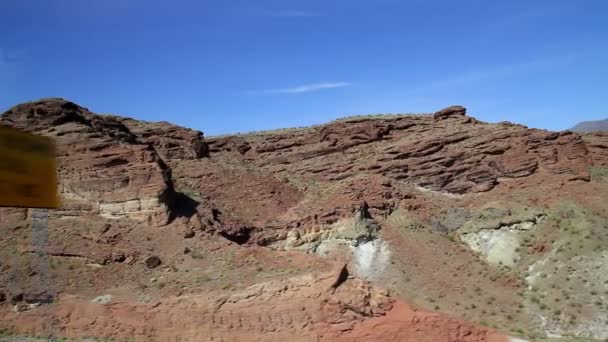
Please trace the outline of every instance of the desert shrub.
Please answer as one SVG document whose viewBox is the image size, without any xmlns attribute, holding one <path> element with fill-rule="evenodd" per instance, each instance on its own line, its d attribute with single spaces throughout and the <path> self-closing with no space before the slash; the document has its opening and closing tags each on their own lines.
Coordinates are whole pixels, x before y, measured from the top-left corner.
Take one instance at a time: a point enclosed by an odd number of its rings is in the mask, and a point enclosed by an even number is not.
<svg viewBox="0 0 608 342">
<path fill-rule="evenodd" d="M 606 167 L 591 167 L 589 171 L 590 176 L 592 181 L 599 182 L 608 182 L 608 168 Z"/>
<path fill-rule="evenodd" d="M 190 254 L 193 259 L 203 259 L 204 257 L 204 256 L 200 251 L 194 250 L 193 249 Z"/>
</svg>

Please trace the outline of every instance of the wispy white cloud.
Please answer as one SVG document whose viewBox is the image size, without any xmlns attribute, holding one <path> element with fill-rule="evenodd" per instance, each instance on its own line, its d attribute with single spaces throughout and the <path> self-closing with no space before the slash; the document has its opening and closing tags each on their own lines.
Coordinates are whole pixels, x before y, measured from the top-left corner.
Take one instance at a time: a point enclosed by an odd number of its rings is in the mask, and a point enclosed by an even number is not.
<svg viewBox="0 0 608 342">
<path fill-rule="evenodd" d="M 268 10 L 263 12 L 263 15 L 271 17 L 282 17 L 286 18 L 303 17 L 316 17 L 320 16 L 320 14 L 315 12 L 296 10 Z"/>
<path fill-rule="evenodd" d="M 261 93 L 268 94 L 293 94 L 313 92 L 322 90 L 348 87 L 353 84 L 349 82 L 320 82 L 322 83 L 309 84 L 293 87 L 278 89 L 272 89 L 262 90 Z"/>
<path fill-rule="evenodd" d="M 451 75 L 445 78 L 436 80 L 416 87 L 410 90 L 417 91 L 426 91 L 449 87 L 464 86 L 484 81 L 492 80 L 534 72 L 536 72 L 566 64 L 574 60 L 573 56 L 557 56 L 520 63 L 496 66 L 483 69 L 468 71 Z"/>
</svg>

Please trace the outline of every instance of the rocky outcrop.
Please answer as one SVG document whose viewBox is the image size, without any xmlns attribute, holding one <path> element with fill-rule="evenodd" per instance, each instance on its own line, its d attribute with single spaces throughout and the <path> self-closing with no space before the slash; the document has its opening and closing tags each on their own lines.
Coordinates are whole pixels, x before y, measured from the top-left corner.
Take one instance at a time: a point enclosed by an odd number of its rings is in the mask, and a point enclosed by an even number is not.
<svg viewBox="0 0 608 342">
<path fill-rule="evenodd" d="M 465 107 L 455 106 L 439 111 L 432 116 L 419 116 L 407 115 L 383 118 L 365 118 L 334 122 L 326 125 L 290 133 L 244 136 L 239 137 L 239 144 L 251 147 L 245 155 L 247 161 L 276 174 L 336 181 L 347 179 L 357 175 L 382 175 L 397 181 L 409 182 L 430 190 L 461 194 L 490 191 L 503 179 L 525 177 L 538 173 L 563 177 L 567 180 L 589 180 L 588 169 L 591 164 L 587 145 L 578 135 L 567 132 L 559 133 L 530 129 L 523 126 L 502 124 L 483 124 L 465 115 Z M 234 148 L 221 148 L 227 145 L 227 137 L 220 140 L 209 139 L 214 154 L 235 153 Z"/>
<path fill-rule="evenodd" d="M 466 114 L 466 108 L 461 106 L 451 106 L 436 112 L 433 114 L 433 118 L 437 120 L 441 120 L 454 116 L 465 116 Z"/>
<path fill-rule="evenodd" d="M 163 224 L 176 217 L 186 216 L 186 230 L 194 226 L 216 232 L 234 242 L 268 245 L 287 238 L 287 231 L 296 228 L 300 231 L 311 230 L 322 219 L 327 227 L 348 217 L 348 210 L 361 201 L 369 201 L 373 210 L 385 215 L 403 196 L 390 186 L 391 182 L 416 185 L 422 189 L 455 194 L 486 192 L 507 179 L 517 179 L 542 174 L 565 181 L 588 181 L 590 165 L 600 165 L 607 159 L 601 134 L 587 138 L 568 132 L 554 133 L 508 124 L 483 124 L 468 116 L 463 106 L 451 106 L 432 115 L 406 115 L 370 118 L 352 118 L 306 129 L 205 139 L 201 132 L 182 128 L 166 123 L 151 123 L 113 116 L 96 115 L 73 103 L 60 99 L 48 99 L 15 106 L 2 116 L 2 122 L 26 130 L 53 137 L 57 143 L 64 217 L 73 216 L 86 211 L 111 219 L 124 218 Z M 307 184 L 318 181 L 347 185 L 342 194 L 336 193 L 312 206 L 310 201 L 301 202 L 309 191 Z M 278 218 L 276 213 L 292 210 L 288 215 Z M 223 213 L 219 218 L 212 212 Z M 205 207 L 197 208 L 204 201 Z"/>
<path fill-rule="evenodd" d="M 123 124 L 143 142 L 152 145 L 159 154 L 163 160 L 169 162 L 173 160 L 192 159 L 201 159 L 209 156 L 209 148 L 204 139 L 202 132 L 180 127 L 166 122 L 143 122 L 127 118 L 113 117 Z"/>
<path fill-rule="evenodd" d="M 171 204 L 174 195 L 169 168 L 150 144 L 146 143 L 119 120 L 115 118 L 97 115 L 73 103 L 60 99 L 48 99 L 16 106 L 4 113 L 1 122 L 23 130 L 51 137 L 56 141 L 59 171 L 60 189 L 62 197 L 62 211 L 90 211 L 107 218 L 119 218 L 126 217 L 140 221 L 150 221 L 156 224 L 165 224 L 169 220 Z"/>
<path fill-rule="evenodd" d="M 177 338 L 191 340 L 205 338 L 232 341 L 277 341 L 281 340 L 308 341 L 388 341 L 397 336 L 399 341 L 502 341 L 501 336 L 488 329 L 475 327 L 469 324 L 419 310 L 414 311 L 403 303 L 392 300 L 387 291 L 379 289 L 368 282 L 349 277 L 347 270 L 343 268 L 339 274 L 325 274 L 318 277 L 305 276 L 282 281 L 260 283 L 239 291 L 228 293 L 215 293 L 190 297 L 166 298 L 155 304 L 122 301 L 114 303 L 101 301 L 90 302 L 79 298 L 69 298 L 58 304 L 18 314 L 0 312 L 0 326 L 22 334 L 35 335 L 46 333 L 48 315 L 53 315 L 57 324 L 56 328 L 71 337 L 98 336 L 110 339 L 130 339 L 134 341 L 160 341 Z M 341 281 L 334 287 L 336 277 Z"/>
<path fill-rule="evenodd" d="M 8 328 L 24 333 L 40 333 L 39 320 L 44 319 L 46 310 L 51 310 L 58 317 L 56 329 L 67 330 L 73 336 L 96 333 L 107 338 L 132 339 L 139 341 L 157 341 L 164 334 L 171 333 L 182 336 L 183 332 L 172 329 L 196 330 L 198 336 L 215 336 L 223 338 L 237 334 L 242 337 L 248 336 L 247 340 L 254 340 L 280 333 L 287 336 L 312 335 L 347 326 L 352 328 L 367 318 L 384 316 L 391 309 L 394 302 L 386 290 L 379 289 L 368 282 L 349 277 L 347 270 L 337 287 L 334 279 L 340 274 L 328 273 L 316 277 L 304 276 L 280 281 L 262 282 L 236 292 L 218 292 L 189 298 L 194 305 L 184 305 L 184 298 L 167 298 L 153 307 L 134 302 L 112 304 L 118 311 L 100 301 L 86 302 L 75 298 L 50 307 L 20 315 L 1 313 L 2 322 L 0 328 Z M 178 326 L 174 325 L 175 320 L 168 318 L 175 315 L 180 315 Z M 138 330 L 146 320 L 146 333 Z M 110 331 L 104 328 L 109 324 L 116 327 Z M 76 318 L 77 311 L 84 315 Z M 86 310 L 76 310 L 77 306 Z"/>
<path fill-rule="evenodd" d="M 329 224 L 305 225 L 302 229 L 295 228 L 288 231 L 286 239 L 275 245 L 275 247 L 287 249 L 293 249 L 324 254 L 328 251 L 335 249 L 337 245 L 341 245 L 357 247 L 362 244 L 373 240 L 378 237 L 380 228 L 377 222 L 373 220 L 368 210 L 368 205 L 364 202 L 355 212 L 353 216 L 339 220 L 337 222 Z"/>
<path fill-rule="evenodd" d="M 598 132 L 594 133 L 584 134 L 583 138 L 590 153 L 593 165 L 597 166 L 601 166 L 605 167 L 608 166 L 608 132 Z"/>
<path fill-rule="evenodd" d="M 0 290 L 9 302 L 16 295 L 32 293 L 33 284 L 47 284 L 60 295 L 53 303 L 16 315 L 0 310 L 1 327 L 27 334 L 40 332 L 51 309 L 59 329 L 72 338 L 93 332 L 100 336 L 148 341 L 171 335 L 188 340 L 184 327 L 193 327 L 193 333 L 225 340 L 287 339 L 334 340 L 488 341 L 489 331 L 437 315 L 410 309 L 364 279 L 381 282 L 393 290 L 414 289 L 413 293 L 432 297 L 469 295 L 466 290 L 484 277 L 470 252 L 441 235 L 470 234 L 481 253 L 496 249 L 515 251 L 519 243 L 513 239 L 497 245 L 498 234 L 524 234 L 537 222 L 514 217 L 507 210 L 496 218 L 498 207 L 482 213 L 489 221 L 469 232 L 466 225 L 476 220 L 474 207 L 493 198 L 542 206 L 549 192 L 579 201 L 591 192 L 603 190 L 600 182 L 589 182 L 589 170 L 608 163 L 607 145 L 604 136 L 535 130 L 511 123 L 487 124 L 468 116 L 464 107 L 454 106 L 430 115 L 397 115 L 349 118 L 309 128 L 203 139 L 202 133 L 165 123 L 149 123 L 113 116 L 100 116 L 63 99 L 48 99 L 16 106 L 2 115 L 1 123 L 56 139 L 62 207 L 49 213 L 45 228 L 33 239 L 28 228 L 34 214 L 28 209 L 1 209 L 0 248 L 12 263 L 0 262 Z M 447 313 L 475 312 L 475 306 L 450 300 Z M 90 300 L 105 292 L 114 296 L 110 302 Z M 56 268 L 53 272 L 31 267 L 32 263 Z M 340 267 L 336 273 L 323 273 L 335 263 Z M 505 288 L 487 286 L 501 294 Z M 120 291 L 109 293 L 119 283 Z M 68 295 L 72 291 L 87 298 Z M 507 255 L 515 267 L 514 255 Z"/>
<path fill-rule="evenodd" d="M 211 142 L 209 144 L 209 151 L 213 153 L 218 152 L 224 150 L 228 152 L 236 151 L 242 155 L 248 152 L 251 148 L 250 144 L 245 140 L 237 137 L 231 136 L 221 138 L 216 138 Z"/>
</svg>

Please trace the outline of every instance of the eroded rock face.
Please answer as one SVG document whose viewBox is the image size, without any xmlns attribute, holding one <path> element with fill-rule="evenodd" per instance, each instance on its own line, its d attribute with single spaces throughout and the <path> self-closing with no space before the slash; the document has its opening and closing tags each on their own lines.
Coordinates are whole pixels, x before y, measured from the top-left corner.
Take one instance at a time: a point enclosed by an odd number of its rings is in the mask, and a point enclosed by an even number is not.
<svg viewBox="0 0 608 342">
<path fill-rule="evenodd" d="M 356 118 L 293 132 L 220 138 L 204 140 L 202 133 L 165 123 L 148 123 L 120 117 L 96 115 L 77 105 L 61 99 L 47 99 L 14 107 L 2 116 L 3 123 L 56 138 L 59 155 L 60 175 L 65 215 L 76 215 L 82 211 L 89 211 L 111 219 L 124 217 L 164 224 L 177 214 L 170 209 L 176 200 L 174 184 L 178 183 L 180 190 L 186 188 L 231 213 L 219 220 L 204 214 L 190 224 L 210 226 L 244 241 L 277 212 L 295 205 L 307 191 L 281 180 L 295 179 L 310 181 L 342 182 L 351 179 L 380 177 L 380 182 L 390 185 L 391 180 L 413 184 L 428 190 L 460 194 L 490 191 L 502 180 L 527 177 L 539 173 L 563 178 L 567 181 L 589 179 L 588 170 L 591 165 L 605 159 L 601 134 L 589 142 L 570 132 L 556 133 L 529 129 L 518 125 L 481 123 L 467 116 L 465 107 L 454 106 L 438 111 L 432 116 L 401 116 L 382 119 Z M 351 196 L 348 201 L 334 210 L 347 210 L 357 201 L 374 199 Z M 400 195 L 388 189 L 376 207 L 386 207 L 389 199 Z M 229 167 L 224 163 L 195 164 L 208 158 L 229 161 L 238 167 Z M 361 183 L 350 190 L 350 194 L 379 188 Z M 237 197 L 247 200 L 248 206 L 229 206 Z M 193 209 L 182 215 L 192 216 L 200 198 L 187 205 Z M 242 211 L 256 213 L 256 220 L 243 219 Z M 338 221 L 348 214 L 339 214 L 327 220 Z M 288 224 L 302 224 L 304 217 L 299 217 Z M 259 172 L 250 172 L 251 167 Z"/>
<path fill-rule="evenodd" d="M 173 125 L 166 122 L 144 122 L 126 118 L 114 117 L 131 130 L 142 141 L 153 146 L 160 155 L 162 159 L 168 162 L 172 160 L 191 159 L 197 159 L 204 158 L 209 156 L 209 149 L 204 139 L 202 132 L 197 131 Z"/>
<path fill-rule="evenodd" d="M 169 169 L 153 147 L 143 141 L 118 119 L 94 114 L 76 104 L 60 99 L 49 99 L 17 106 L 2 115 L 2 123 L 54 138 L 57 146 L 60 186 L 62 198 L 62 208 L 66 213 L 90 211 L 107 218 L 119 218 L 126 217 L 141 221 L 149 220 L 157 224 L 164 224 L 169 220 L 171 203 L 173 192 Z"/>
<path fill-rule="evenodd" d="M 595 166 L 608 166 L 608 132 L 598 132 L 594 133 L 583 134 L 583 139 L 586 143 L 591 156 L 592 161 Z"/>
<path fill-rule="evenodd" d="M 384 119 L 367 119 L 363 118 L 334 122 L 326 125 L 289 133 L 239 137 L 239 144 L 252 148 L 246 154 L 247 161 L 274 173 L 331 181 L 349 179 L 356 175 L 381 175 L 395 180 L 410 182 L 430 190 L 460 194 L 490 191 L 503 179 L 526 177 L 538 173 L 563 176 L 568 180 L 589 180 L 588 169 L 592 162 L 589 155 L 588 146 L 580 136 L 569 132 L 555 133 L 509 124 L 484 124 L 467 116 L 465 107 L 455 106 L 440 111 L 431 116 L 418 116 L 408 115 Z M 229 138 L 216 139 L 208 139 L 212 151 L 218 154 L 229 153 L 238 154 L 234 147 L 229 147 Z"/>
<path fill-rule="evenodd" d="M 66 100 L 50 99 L 16 106 L 3 115 L 1 123 L 53 137 L 57 142 L 63 208 L 49 213 L 49 244 L 32 241 L 27 229 L 32 214 L 25 209 L 0 209 L 3 230 L 9 233 L 0 237 L 0 243 L 24 262 L 0 266 L 0 291 L 10 300 L 14 291 L 2 284 L 16 284 L 15 289 L 28 295 L 30 286 L 45 277 L 29 269 L 30 257 L 45 251 L 64 265 L 56 272 L 72 275 L 71 265 L 98 294 L 122 282 L 140 289 L 153 277 L 156 287 L 148 292 L 180 297 L 155 305 L 116 300 L 109 305 L 90 304 L 91 293 L 85 299 L 63 298 L 51 304 L 68 334 L 87 334 L 93 326 L 101 336 L 129 339 L 137 331 L 136 340 L 148 341 L 167 332 L 186 339 L 184 329 L 171 324 L 171 314 L 178 314 L 185 327 L 196 327 L 196 334 L 227 340 L 250 339 L 253 330 L 261 340 L 271 334 L 281 341 L 303 335 L 315 340 L 339 340 L 485 341 L 489 332 L 436 315 L 404 310 L 395 313 L 395 298 L 366 280 L 379 281 L 382 272 L 398 269 L 403 250 L 412 250 L 402 261 L 416 265 L 412 273 L 427 273 L 426 263 L 453 248 L 447 239 L 429 249 L 403 230 L 396 236 L 392 223 L 406 230 L 424 230 L 426 221 L 439 233 L 467 232 L 466 225 L 472 223 L 476 198 L 502 197 L 513 189 L 520 189 L 535 202 L 535 182 L 543 181 L 545 190 L 564 186 L 563 194 L 589 180 L 588 168 L 608 164 L 607 146 L 602 135 L 582 136 L 568 132 L 554 133 L 508 123 L 484 124 L 467 115 L 464 107 L 454 106 L 430 115 L 411 115 L 348 119 L 299 130 L 203 139 L 202 133 L 163 123 L 147 123 L 119 117 L 97 115 Z M 490 261 L 505 262 L 503 251 L 514 252 L 519 244 L 493 235 L 529 229 L 530 222 L 509 219 L 512 215 L 492 209 L 485 213 L 489 221 L 469 232 L 481 254 L 494 249 L 501 253 Z M 46 308 L 38 308 L 18 317 L 25 333 L 39 332 Z M 51 279 L 57 290 L 80 289 L 66 277 Z M 342 267 L 338 273 L 324 274 L 319 268 L 334 261 Z M 9 329 L 20 330 L 10 314 L 0 312 Z M 440 337 L 429 335 L 444 326 Z M 436 281 L 422 281 L 422 288 Z M 442 207 L 460 210 L 442 212 Z M 454 272 L 468 266 L 463 262 Z M 226 287 L 234 291 L 215 292 Z M 442 269 L 438 262 L 429 267 Z M 452 285 L 452 271 L 447 282 Z"/>
<path fill-rule="evenodd" d="M 339 274 L 327 274 L 316 277 L 307 276 L 281 281 L 259 283 L 237 292 L 212 294 L 191 298 L 189 304 L 182 298 L 165 298 L 154 306 L 141 303 L 117 302 L 107 306 L 105 296 L 96 298 L 94 303 L 76 299 L 69 299 L 51 308 L 43 308 L 18 314 L 0 312 L 0 316 L 8 327 L 21 333 L 34 334 L 43 332 L 48 315 L 52 313 L 57 318 L 57 328 L 74 337 L 95 335 L 113 339 L 130 339 L 136 341 L 159 341 L 169 339 L 201 340 L 209 338 L 230 341 L 275 341 L 284 340 L 307 341 L 391 341 L 396 337 L 401 341 L 502 341 L 501 336 L 487 329 L 410 308 L 390 298 L 387 291 L 379 289 L 368 282 L 349 277 L 347 269 Z M 335 278 L 341 276 L 340 282 L 336 283 Z"/>
<path fill-rule="evenodd" d="M 378 238 L 380 227 L 377 222 L 373 220 L 368 210 L 368 205 L 365 201 L 356 211 L 352 217 L 342 219 L 332 224 L 317 226 L 310 226 L 303 229 L 295 228 L 289 231 L 287 238 L 275 247 L 291 250 L 292 249 L 322 254 L 326 254 L 337 248 L 338 245 L 357 247 Z"/>
<path fill-rule="evenodd" d="M 513 267 L 519 260 L 519 249 L 522 243 L 521 233 L 534 230 L 547 218 L 544 213 L 508 203 L 487 203 L 485 208 L 471 217 L 470 221 L 465 222 L 458 231 L 459 239 L 480 255 L 484 257 L 486 261 L 492 264 Z"/>
</svg>

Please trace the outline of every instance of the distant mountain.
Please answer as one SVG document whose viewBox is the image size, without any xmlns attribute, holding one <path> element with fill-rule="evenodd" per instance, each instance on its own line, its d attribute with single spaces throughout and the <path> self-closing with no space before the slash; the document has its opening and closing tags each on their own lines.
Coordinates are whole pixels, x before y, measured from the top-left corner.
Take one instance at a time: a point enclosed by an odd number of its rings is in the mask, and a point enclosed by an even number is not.
<svg viewBox="0 0 608 342">
<path fill-rule="evenodd" d="M 580 132 L 585 132 L 604 131 L 608 131 L 608 117 L 607 119 L 595 121 L 588 121 L 582 122 L 574 126 L 571 130 L 571 131 Z"/>
</svg>

